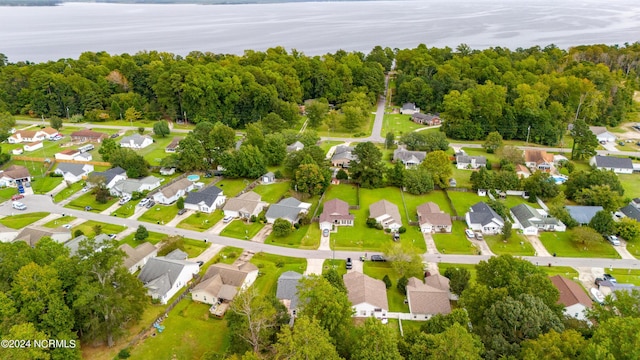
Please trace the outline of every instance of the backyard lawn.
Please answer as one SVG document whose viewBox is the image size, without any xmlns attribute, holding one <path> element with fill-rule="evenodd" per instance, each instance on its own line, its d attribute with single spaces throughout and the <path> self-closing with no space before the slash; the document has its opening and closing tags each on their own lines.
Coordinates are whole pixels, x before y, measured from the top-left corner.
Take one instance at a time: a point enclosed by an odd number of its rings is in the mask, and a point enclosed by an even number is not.
<svg viewBox="0 0 640 360">
<path fill-rule="evenodd" d="M 465 223 L 461 221 L 453 221 L 453 228 L 451 233 L 434 233 L 432 236 L 439 252 L 443 254 L 477 254 L 478 250 L 471 241 L 468 240 L 464 231 L 466 227 Z"/>
<path fill-rule="evenodd" d="M 259 268 L 259 274 L 253 286 L 257 290 L 258 294 L 265 296 L 270 295 L 275 295 L 277 286 L 278 277 L 283 273 L 287 271 L 294 271 L 304 275 L 307 265 L 306 259 L 280 256 L 260 252 L 254 255 L 250 261 Z"/>
<path fill-rule="evenodd" d="M 131 359 L 137 359 L 178 360 L 199 359 L 207 352 L 214 352 L 223 353 L 229 345 L 228 333 L 226 320 L 222 319 L 211 318 L 208 310 L 210 305 L 192 301 L 189 296 L 178 303 L 176 307 L 170 312 L 168 317 L 161 324 L 166 328 L 155 336 L 150 336 L 136 345 L 131 350 Z"/>
<path fill-rule="evenodd" d="M 454 166 L 452 165 L 453 169 L 452 178 L 456 180 L 456 187 L 461 188 L 466 188 L 471 189 L 472 185 L 470 181 L 470 177 L 473 172 L 474 171 L 468 170 L 458 169 Z"/>
<path fill-rule="evenodd" d="M 493 252 L 497 255 L 509 254 L 513 256 L 532 256 L 535 254 L 535 250 L 528 240 L 523 236 L 514 232 L 511 237 L 506 242 L 502 240 L 501 235 L 485 235 L 484 238 L 491 250 Z"/>
<path fill-rule="evenodd" d="M 96 224 L 101 226 L 101 232 L 105 234 L 110 234 L 114 233 L 116 234 L 126 229 L 126 227 L 124 226 L 107 223 L 90 220 L 76 226 L 71 229 L 72 234 L 77 230 L 81 230 L 86 237 L 90 238 L 96 235 L 93 228 Z"/>
<path fill-rule="evenodd" d="M 482 197 L 477 195 L 477 193 L 473 192 L 447 191 L 448 194 L 457 212 L 457 216 L 465 216 L 465 213 L 468 212 L 470 207 L 475 204 L 481 201 L 488 201 L 488 197 Z"/>
<path fill-rule="evenodd" d="M 325 193 L 323 198 L 324 202 L 334 199 L 339 199 L 344 201 L 353 206 L 358 205 L 358 191 L 356 185 L 346 184 L 341 184 L 339 185 L 330 185 Z"/>
<path fill-rule="evenodd" d="M 601 243 L 589 246 L 588 248 L 581 244 L 577 244 L 570 239 L 570 232 L 542 232 L 539 237 L 544 246 L 550 253 L 555 254 L 560 257 L 586 257 L 609 258 L 621 258 L 611 245 L 603 240 Z"/>
<path fill-rule="evenodd" d="M 508 196 L 504 199 L 498 201 L 500 201 L 506 205 L 508 209 L 510 209 L 520 204 L 526 204 L 532 207 L 533 208 L 540 209 L 540 205 L 536 202 L 532 203 L 525 199 L 519 196 Z"/>
<path fill-rule="evenodd" d="M 14 195 L 18 193 L 18 191 L 16 188 L 6 187 L 7 188 L 0 189 L 0 201 L 4 201 L 8 200 Z"/>
<path fill-rule="evenodd" d="M 277 203 L 283 196 L 289 192 L 291 185 L 289 181 L 284 181 L 271 184 L 263 185 L 259 185 L 254 188 L 253 191 L 262 196 L 261 200 L 268 203 Z"/>
<path fill-rule="evenodd" d="M 364 263 L 363 270 L 364 274 L 377 279 L 382 280 L 386 274 L 388 275 L 393 285 L 387 290 L 387 297 L 390 312 L 409 312 L 408 304 L 403 303 L 406 296 L 397 289 L 397 283 L 400 277 L 391 267 L 390 262 L 374 262 L 368 261 Z"/>
<path fill-rule="evenodd" d="M 61 191 L 54 195 L 54 202 L 59 202 L 70 197 L 72 195 L 79 191 L 83 188 L 84 184 L 84 182 L 78 182 L 68 186 Z"/>
<path fill-rule="evenodd" d="M 56 219 L 50 221 L 44 224 L 43 227 L 52 228 L 56 228 L 69 223 L 75 220 L 76 218 L 77 217 L 69 216 L 63 216 L 65 217 L 60 217 Z"/>
<path fill-rule="evenodd" d="M 371 113 L 366 122 L 362 123 L 358 128 L 351 130 L 346 129 L 341 127 L 336 129 L 332 131 L 324 124 L 317 128 L 317 132 L 318 136 L 334 137 L 353 138 L 357 141 L 357 137 L 354 137 L 354 134 L 367 134 L 362 136 L 367 136 L 371 134 L 374 121 L 375 117 L 376 107 L 374 104 L 371 109 Z"/>
<path fill-rule="evenodd" d="M 118 197 L 111 197 L 106 203 L 102 204 L 97 202 L 94 195 L 89 191 L 88 192 L 73 200 L 68 204 L 64 207 L 72 208 L 80 210 L 84 210 L 86 206 L 90 206 L 95 211 L 99 212 L 103 211 L 107 209 L 118 201 Z"/>
<path fill-rule="evenodd" d="M 238 195 L 250 182 L 245 179 L 224 179 L 214 184 L 218 187 L 223 190 L 224 195 L 228 198 L 234 197 Z"/>
<path fill-rule="evenodd" d="M 162 159 L 166 157 L 165 149 L 168 144 L 172 142 L 173 136 L 171 134 L 163 138 L 155 135 L 149 134 L 153 139 L 154 143 L 143 149 L 136 150 L 137 153 L 142 156 L 148 161 L 150 165 L 155 166 L 159 166 Z"/>
<path fill-rule="evenodd" d="M 259 222 L 247 223 L 241 220 L 234 220 L 225 227 L 219 235 L 223 236 L 231 237 L 239 239 L 246 240 L 253 238 L 265 225 Z"/>
<path fill-rule="evenodd" d="M 618 174 L 618 177 L 625 191 L 624 195 L 627 197 L 632 198 L 640 197 L 640 185 L 639 178 L 638 174 Z"/>
<path fill-rule="evenodd" d="M 449 204 L 443 191 L 436 190 L 424 195 L 414 195 L 404 192 L 404 198 L 408 213 L 411 220 L 417 220 L 417 213 L 416 211 L 417 207 L 427 202 L 434 202 L 439 206 L 440 210 L 446 213 L 451 214 L 451 209 Z"/>
<path fill-rule="evenodd" d="M 173 205 L 156 205 L 142 214 L 142 215 L 137 219 L 141 221 L 159 224 L 165 224 L 172 220 L 177 214 L 178 210 L 177 206 Z"/>
<path fill-rule="evenodd" d="M 9 216 L 0 219 L 0 224 L 10 228 L 16 229 L 20 229 L 29 225 L 49 215 L 49 212 L 34 212 L 32 213 L 27 213 Z"/>
<path fill-rule="evenodd" d="M 180 222 L 176 227 L 180 228 L 197 231 L 205 231 L 209 229 L 222 219 L 224 216 L 222 210 L 217 210 L 209 214 L 198 212 L 196 212 Z"/>
<path fill-rule="evenodd" d="M 385 114 L 383 120 L 382 130 L 380 135 L 384 137 L 388 132 L 394 132 L 397 138 L 403 134 L 410 132 L 420 128 L 424 128 L 426 125 L 417 124 L 411 121 L 411 115 L 393 114 Z"/>
<path fill-rule="evenodd" d="M 63 181 L 63 177 L 59 177 L 43 176 L 45 177 L 32 178 L 31 185 L 33 190 L 35 194 L 45 194 L 53 189 L 57 186 Z"/>
</svg>

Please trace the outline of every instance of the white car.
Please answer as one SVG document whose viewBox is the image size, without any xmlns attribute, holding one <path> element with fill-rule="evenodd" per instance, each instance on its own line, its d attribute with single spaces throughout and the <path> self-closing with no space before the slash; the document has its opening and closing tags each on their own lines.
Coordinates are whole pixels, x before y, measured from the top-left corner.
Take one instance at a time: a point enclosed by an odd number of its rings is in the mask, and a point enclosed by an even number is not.
<svg viewBox="0 0 640 360">
<path fill-rule="evenodd" d="M 148 202 L 149 204 L 150 199 L 149 198 L 145 198 L 143 199 L 139 202 L 138 206 L 145 206 Z"/>
<path fill-rule="evenodd" d="M 228 223 L 232 221 L 233 219 L 233 217 L 231 216 L 227 216 L 223 218 L 223 223 Z"/>
<path fill-rule="evenodd" d="M 14 209 L 21 210 L 25 210 L 27 209 L 26 205 L 20 202 L 16 201 L 17 202 L 13 202 L 12 206 Z"/>
<path fill-rule="evenodd" d="M 474 232 L 470 229 L 466 229 L 465 232 L 466 236 L 470 238 L 475 238 L 475 236 Z"/>
<path fill-rule="evenodd" d="M 607 235 L 607 239 L 612 245 L 616 246 L 619 246 L 620 244 L 620 242 L 616 235 L 610 235 L 608 237 Z"/>
</svg>

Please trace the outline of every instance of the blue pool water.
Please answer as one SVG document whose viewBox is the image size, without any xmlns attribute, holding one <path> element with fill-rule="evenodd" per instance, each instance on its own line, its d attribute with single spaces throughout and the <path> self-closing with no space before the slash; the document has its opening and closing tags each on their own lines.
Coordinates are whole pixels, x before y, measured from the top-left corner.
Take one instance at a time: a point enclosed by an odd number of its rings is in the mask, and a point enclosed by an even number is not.
<svg viewBox="0 0 640 360">
<path fill-rule="evenodd" d="M 192 174 L 192 175 L 187 176 L 187 179 L 193 182 L 198 181 L 200 178 L 200 176 L 196 174 Z"/>
<path fill-rule="evenodd" d="M 559 175 L 554 175 L 550 177 L 556 184 L 562 184 L 568 180 L 569 179 L 565 176 Z"/>
</svg>

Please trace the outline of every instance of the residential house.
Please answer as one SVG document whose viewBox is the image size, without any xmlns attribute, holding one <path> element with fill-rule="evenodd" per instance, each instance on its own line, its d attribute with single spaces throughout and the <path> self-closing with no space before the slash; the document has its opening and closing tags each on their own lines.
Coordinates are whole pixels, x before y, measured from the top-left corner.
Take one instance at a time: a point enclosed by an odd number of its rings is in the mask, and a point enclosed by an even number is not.
<svg viewBox="0 0 640 360">
<path fill-rule="evenodd" d="M 31 152 L 43 148 L 43 142 L 41 141 L 38 141 L 30 143 L 24 145 L 23 149 L 27 152 Z"/>
<path fill-rule="evenodd" d="M 108 189 L 112 189 L 116 183 L 122 180 L 127 179 L 126 171 L 120 167 L 116 167 L 102 172 L 94 172 L 90 174 L 89 178 L 96 182 L 100 182 L 104 180 L 104 186 Z"/>
<path fill-rule="evenodd" d="M 631 204 L 620 209 L 620 212 L 626 217 L 628 217 L 640 222 L 640 209 Z"/>
<path fill-rule="evenodd" d="M 525 166 L 521 164 L 517 164 L 515 167 L 515 169 L 516 173 L 519 178 L 524 179 L 528 178 L 531 174 L 530 170 Z"/>
<path fill-rule="evenodd" d="M 299 300 L 298 295 L 298 285 L 303 276 L 302 274 L 294 271 L 287 271 L 282 273 L 278 279 L 276 297 L 287 309 L 288 313 L 292 316 L 295 316 Z"/>
<path fill-rule="evenodd" d="M 268 172 L 262 176 L 262 183 L 265 184 L 271 184 L 275 182 L 275 174 L 272 172 Z"/>
<path fill-rule="evenodd" d="M 487 161 L 486 157 L 482 156 L 478 156 L 458 155 L 456 158 L 456 168 L 464 170 L 470 170 L 477 169 L 481 167 L 486 167 Z"/>
<path fill-rule="evenodd" d="M 215 186 L 209 186 L 197 192 L 189 192 L 185 200 L 184 205 L 185 209 L 189 209 L 206 213 L 210 213 L 221 207 L 226 200 L 226 196 L 223 194 L 223 190 Z"/>
<path fill-rule="evenodd" d="M 80 235 L 64 243 L 64 246 L 69 249 L 71 257 L 77 254 L 81 242 L 87 240 L 87 237 L 84 235 Z M 96 245 L 96 250 L 101 250 L 102 247 L 109 242 L 110 238 L 107 234 L 97 234 L 93 239 Z"/>
<path fill-rule="evenodd" d="M 627 158 L 622 158 L 607 156 L 596 155 L 590 159 L 590 165 L 595 167 L 600 170 L 607 170 L 612 171 L 616 173 L 627 174 L 632 174 L 634 169 L 631 159 Z"/>
<path fill-rule="evenodd" d="M 89 173 L 94 172 L 94 166 L 90 164 L 66 163 L 60 163 L 54 172 L 55 174 L 62 175 L 64 179 L 68 183 L 75 183 L 87 177 Z"/>
<path fill-rule="evenodd" d="M 73 149 L 67 149 L 62 151 L 55 154 L 54 157 L 57 160 L 74 160 L 76 156 L 81 153 L 77 150 Z"/>
<path fill-rule="evenodd" d="M 449 286 L 448 279 L 438 275 L 426 277 L 424 282 L 412 276 L 408 281 L 406 288 L 407 300 L 409 306 L 409 310 L 413 320 L 427 320 L 432 316 L 438 314 L 449 314 L 451 310 Z"/>
<path fill-rule="evenodd" d="M 607 296 L 611 295 L 615 300 L 617 297 L 616 292 L 626 292 L 631 294 L 634 290 L 640 292 L 640 287 L 633 284 L 613 282 L 609 281 L 600 281 L 597 289 L 601 292 L 603 296 Z"/>
<path fill-rule="evenodd" d="M 562 155 L 554 155 L 553 157 L 553 161 L 554 165 L 558 165 L 560 162 L 565 161 L 569 161 L 569 160 L 566 156 Z"/>
<path fill-rule="evenodd" d="M 393 162 L 401 161 L 406 168 L 411 168 L 415 167 L 421 163 L 426 157 L 426 152 L 422 151 L 410 151 L 403 147 L 398 147 L 393 154 Z"/>
<path fill-rule="evenodd" d="M 44 138 L 47 140 L 54 140 L 55 137 L 59 135 L 59 131 L 51 127 L 46 127 L 41 129 L 37 132 L 45 134 L 44 135 Z"/>
<path fill-rule="evenodd" d="M 346 288 L 349 301 L 353 304 L 354 317 L 367 317 L 386 318 L 389 310 L 386 291 L 386 287 L 383 281 L 375 279 L 356 271 L 352 271 L 342 276 Z"/>
<path fill-rule="evenodd" d="M 417 207 L 418 223 L 419 221 L 420 228 L 423 233 L 445 232 L 450 233 L 452 230 L 452 223 L 450 215 L 440 210 L 439 206 L 432 202 L 427 202 Z"/>
<path fill-rule="evenodd" d="M 466 213 L 465 218 L 468 227 L 474 231 L 479 231 L 485 234 L 497 234 L 501 232 L 504 225 L 504 219 L 499 215 L 488 205 L 484 202 L 480 202 L 475 204 L 471 207 L 469 212 Z"/>
<path fill-rule="evenodd" d="M 12 150 L 12 154 L 15 155 L 20 155 L 24 153 L 24 149 L 22 148 L 16 148 Z"/>
<path fill-rule="evenodd" d="M 14 133 L 7 138 L 7 142 L 11 144 L 24 143 L 30 143 L 34 142 L 41 141 L 47 138 L 47 133 L 37 130 L 19 130 Z"/>
<path fill-rule="evenodd" d="M 136 192 L 141 193 L 145 191 L 150 191 L 157 188 L 161 186 L 161 180 L 154 176 L 148 176 L 141 179 L 124 179 L 117 182 L 110 190 L 110 195 L 119 197 L 126 196 L 131 197 L 135 191 Z"/>
<path fill-rule="evenodd" d="M 164 187 L 154 194 L 153 197 L 154 201 L 161 204 L 167 205 L 171 204 L 181 197 L 185 195 L 194 189 L 194 183 L 186 178 L 183 178 L 168 185 Z"/>
<path fill-rule="evenodd" d="M 442 121 L 438 114 L 433 115 L 429 113 L 427 114 L 417 113 L 413 113 L 411 119 L 414 123 L 430 126 L 439 125 L 443 122 Z"/>
<path fill-rule="evenodd" d="M 546 171 L 550 171 L 553 166 L 553 154 L 549 154 L 544 150 L 524 150 L 525 165 L 532 170 Z"/>
<path fill-rule="evenodd" d="M 120 146 L 124 148 L 141 149 L 145 148 L 153 143 L 153 139 L 147 135 L 141 135 L 135 132 L 135 134 L 128 136 L 123 137 L 120 142 Z"/>
<path fill-rule="evenodd" d="M 412 115 L 420 112 L 420 109 L 416 107 L 415 103 L 404 103 L 401 109 L 400 108 L 400 113 L 404 115 Z"/>
<path fill-rule="evenodd" d="M 354 226 L 354 215 L 349 213 L 349 204 L 343 200 L 337 199 L 333 199 L 324 203 L 323 211 L 319 219 L 319 225 L 321 230 L 327 229 L 329 230 L 333 230 L 335 226 Z"/>
<path fill-rule="evenodd" d="M 301 150 L 304 148 L 304 144 L 303 144 L 299 141 L 297 141 L 292 144 L 286 147 L 286 151 L 289 152 L 287 153 Z"/>
<path fill-rule="evenodd" d="M 539 230 L 546 231 L 557 231 L 562 232 L 566 231 L 566 226 L 559 220 L 551 216 L 545 211 L 541 209 L 535 209 L 527 204 L 520 204 L 511 208 L 510 211 L 513 219 L 515 220 L 513 228 L 522 230 L 524 235 L 538 235 Z"/>
<path fill-rule="evenodd" d="M 73 160 L 78 161 L 92 161 L 93 159 L 91 153 L 87 152 L 83 152 L 85 153 L 80 153 L 76 155 L 75 155 Z"/>
<path fill-rule="evenodd" d="M 183 139 L 179 137 L 174 137 L 171 142 L 165 148 L 165 152 L 168 153 L 175 153 L 177 150 L 179 146 L 179 142 Z"/>
<path fill-rule="evenodd" d="M 560 294 L 557 304 L 560 304 L 564 306 L 564 313 L 568 316 L 580 320 L 587 320 L 586 311 L 592 307 L 593 302 L 579 284 L 560 275 L 556 275 L 549 278 L 553 284 L 558 290 Z"/>
<path fill-rule="evenodd" d="M 27 183 L 31 181 L 31 176 L 27 168 L 23 166 L 16 165 L 12 165 L 8 167 L 3 171 L 0 171 L 0 187 L 17 187 L 22 185 L 23 183 Z"/>
<path fill-rule="evenodd" d="M 62 227 L 56 228 L 54 229 L 42 227 L 40 226 L 30 225 L 25 227 L 18 233 L 13 242 L 22 241 L 26 242 L 29 246 L 34 247 L 41 238 L 45 237 L 49 237 L 53 240 L 59 243 L 63 243 L 71 239 L 71 234 L 70 230 Z"/>
<path fill-rule="evenodd" d="M 607 130 L 606 127 L 598 126 L 589 126 L 590 131 L 594 134 L 599 142 L 613 142 L 617 140 L 617 137 L 612 133 Z"/>
<path fill-rule="evenodd" d="M 161 167 L 160 172 L 161 175 L 165 176 L 169 176 L 175 174 L 176 168 L 174 167 Z"/>
<path fill-rule="evenodd" d="M 402 222 L 400 214 L 397 205 L 393 204 L 386 200 L 381 200 L 372 204 L 371 204 L 369 208 L 370 218 L 374 218 L 378 224 L 380 224 L 386 229 L 390 229 L 393 231 L 397 231 L 402 226 Z"/>
<path fill-rule="evenodd" d="M 253 216 L 258 216 L 267 204 L 261 201 L 261 196 L 253 191 L 249 191 L 238 196 L 227 200 L 223 208 L 225 216 L 231 216 L 235 218 L 249 219 Z"/>
<path fill-rule="evenodd" d="M 167 259 L 164 257 L 150 257 L 142 268 L 138 278 L 144 285 L 148 293 L 153 299 L 157 299 L 160 303 L 165 304 L 183 287 L 192 279 L 193 275 L 199 273 L 199 267 L 197 263 L 189 261 Z"/>
<path fill-rule="evenodd" d="M 564 206 L 569 213 L 569 214 L 578 224 L 583 225 L 588 225 L 597 212 L 603 210 L 603 206 Z"/>
<path fill-rule="evenodd" d="M 331 162 L 334 167 L 348 168 L 351 161 L 356 159 L 356 156 L 352 152 L 354 148 L 349 146 L 341 145 L 336 147 L 333 156 L 332 154 Z"/>
<path fill-rule="evenodd" d="M 109 134 L 97 132 L 89 129 L 84 129 L 77 131 L 73 132 L 70 136 L 72 141 L 79 143 L 88 142 L 92 142 L 101 143 L 105 139 L 109 137 Z"/>
<path fill-rule="evenodd" d="M 189 256 L 188 255 L 188 254 L 180 249 L 175 249 L 169 253 L 165 256 L 166 259 L 177 260 L 187 260 Z"/>
<path fill-rule="evenodd" d="M 293 224 L 297 222 L 302 214 L 306 214 L 311 206 L 310 203 L 301 202 L 293 197 L 289 197 L 282 200 L 278 203 L 269 206 L 265 215 L 266 215 L 267 223 L 274 223 L 276 219 L 282 218 Z"/>
<path fill-rule="evenodd" d="M 141 269 L 147 262 L 151 258 L 157 256 L 158 249 L 152 244 L 148 242 L 143 242 L 145 243 L 140 244 L 134 248 L 128 244 L 124 244 L 119 247 L 126 255 L 124 261 L 124 266 L 128 269 L 131 274 L 133 274 Z"/>
<path fill-rule="evenodd" d="M 191 290 L 192 300 L 213 305 L 220 303 L 232 301 L 236 294 L 240 291 L 249 288 L 254 282 L 258 275 L 258 268 L 251 263 L 247 262 L 240 265 L 230 265 L 221 263 L 217 263 L 210 266 L 203 277 L 201 282 Z"/>
</svg>

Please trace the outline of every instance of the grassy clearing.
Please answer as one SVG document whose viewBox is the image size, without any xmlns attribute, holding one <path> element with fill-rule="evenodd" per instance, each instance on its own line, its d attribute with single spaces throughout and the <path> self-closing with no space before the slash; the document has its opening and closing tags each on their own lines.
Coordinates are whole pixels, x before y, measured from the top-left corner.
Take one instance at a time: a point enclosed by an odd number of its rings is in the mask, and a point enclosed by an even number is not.
<svg viewBox="0 0 640 360">
<path fill-rule="evenodd" d="M 222 210 L 217 210 L 209 214 L 198 212 L 196 212 L 180 222 L 176 227 L 180 228 L 197 231 L 205 231 L 209 229 L 222 219 L 224 216 Z"/>
<path fill-rule="evenodd" d="M 234 220 L 226 226 L 220 234 L 222 236 L 232 237 L 238 239 L 247 240 L 253 238 L 265 225 L 259 222 L 247 223 L 241 220 Z"/>
<path fill-rule="evenodd" d="M 60 217 L 56 219 L 50 221 L 44 224 L 43 223 L 43 227 L 52 228 L 56 228 L 69 223 L 75 220 L 76 218 L 77 217 L 69 216 L 63 216 L 65 217 Z"/>
<path fill-rule="evenodd" d="M 163 138 L 155 135 L 151 135 L 154 140 L 154 143 L 145 148 L 136 151 L 148 161 L 150 165 L 155 166 L 159 166 L 163 158 L 164 158 L 170 154 L 165 153 L 166 146 L 173 140 L 173 136 L 169 135 Z"/>
<path fill-rule="evenodd" d="M 54 195 L 54 202 L 58 202 L 68 198 L 84 187 L 84 182 L 81 182 L 83 181 L 72 184 L 61 191 Z"/>
<path fill-rule="evenodd" d="M 250 262 L 257 266 L 259 269 L 259 274 L 253 286 L 257 290 L 259 294 L 264 296 L 269 295 L 275 295 L 277 286 L 276 286 L 278 277 L 284 272 L 289 271 L 295 271 L 302 274 L 305 272 L 307 265 L 306 259 L 287 257 L 263 253 L 262 252 L 254 255 Z"/>
<path fill-rule="evenodd" d="M 83 234 L 90 238 L 95 236 L 96 234 L 94 231 L 93 227 L 97 225 L 101 225 L 101 232 L 105 234 L 112 234 L 112 233 L 116 234 L 126 229 L 126 227 L 124 226 L 107 223 L 90 220 L 80 224 L 76 226 L 71 229 L 72 234 L 78 230 L 82 230 Z"/>
<path fill-rule="evenodd" d="M 473 172 L 474 171 L 458 169 L 454 166 L 452 165 L 453 169 L 452 178 L 456 180 L 456 187 L 461 188 L 466 188 L 471 189 L 472 185 L 470 181 L 470 177 Z"/>
<path fill-rule="evenodd" d="M 153 232 L 149 231 L 149 237 L 141 242 L 135 240 L 135 232 L 128 235 L 124 238 L 118 242 L 118 245 L 127 244 L 135 248 L 135 247 L 144 242 L 149 242 L 154 245 L 168 238 L 168 234 Z"/>
<path fill-rule="evenodd" d="M 96 201 L 95 196 L 90 192 L 88 192 L 75 199 L 65 206 L 66 207 L 80 210 L 84 210 L 86 206 L 90 206 L 93 210 L 99 212 L 103 211 L 107 209 L 118 201 L 118 198 L 112 196 L 107 202 L 103 204 Z"/>
<path fill-rule="evenodd" d="M 45 194 L 53 189 L 57 186 L 63 181 L 63 177 L 56 177 L 46 176 L 41 178 L 35 178 L 31 183 L 34 193 L 39 194 Z"/>
<path fill-rule="evenodd" d="M 0 224 L 10 228 L 16 229 L 20 229 L 29 225 L 49 215 L 49 213 L 45 212 L 35 212 L 31 213 L 26 213 L 17 215 L 7 216 L 1 219 L 0 220 Z"/>
<path fill-rule="evenodd" d="M 341 184 L 339 185 L 330 185 L 325 193 L 324 198 L 325 202 L 336 198 L 342 200 L 346 202 L 350 205 L 358 205 L 358 191 L 356 185 L 346 184 Z"/>
<path fill-rule="evenodd" d="M 348 130 L 341 127 L 331 132 L 328 127 L 324 123 L 316 130 L 319 136 L 329 137 L 333 137 L 352 138 L 357 139 L 353 134 L 358 134 L 365 133 L 367 136 L 371 134 L 374 121 L 375 117 L 376 107 L 374 106 L 371 110 L 372 114 L 367 118 L 367 121 L 362 124 L 357 128 L 353 130 Z"/>
<path fill-rule="evenodd" d="M 493 252 L 497 255 L 509 254 L 515 256 L 533 256 L 535 252 L 534 248 L 524 236 L 515 233 L 506 242 L 501 239 L 501 235 L 494 235 L 484 236 L 486 242 L 489 246 L 492 252 Z"/>
<path fill-rule="evenodd" d="M 640 183 L 638 174 L 618 174 L 618 177 L 622 185 L 625 190 L 625 196 L 632 198 L 640 197 Z"/>
<path fill-rule="evenodd" d="M 319 145 L 323 150 L 325 153 L 325 154 L 329 151 L 331 147 L 339 145 L 344 143 L 341 141 L 322 141 L 320 145 Z"/>
<path fill-rule="evenodd" d="M 640 270 L 636 269 L 605 269 L 607 273 L 613 275 L 619 283 L 630 283 L 640 287 Z"/>
<path fill-rule="evenodd" d="M 561 275 L 565 277 L 570 279 L 577 278 L 579 275 L 578 271 L 571 267 L 565 266 L 551 266 L 553 267 L 546 266 L 542 266 L 541 269 L 545 271 L 549 277 L 550 276 Z"/>
<path fill-rule="evenodd" d="M 159 224 L 165 224 L 172 220 L 177 214 L 178 210 L 177 206 L 173 205 L 163 206 L 165 205 L 156 205 L 148 210 L 139 217 L 138 220 L 146 222 L 154 223 Z"/>
<path fill-rule="evenodd" d="M 550 253 L 555 254 L 560 257 L 586 257 L 609 258 L 621 258 L 611 245 L 603 240 L 601 243 L 586 247 L 581 244 L 577 244 L 570 239 L 570 232 L 542 232 L 539 237 L 544 246 Z"/>
<path fill-rule="evenodd" d="M 414 195 L 404 192 L 404 198 L 408 213 L 411 220 L 417 220 L 417 213 L 416 211 L 417 207 L 427 202 L 434 202 L 439 206 L 441 210 L 451 215 L 451 209 L 449 204 L 443 191 L 433 191 L 429 193 L 422 195 Z"/>
<path fill-rule="evenodd" d="M 389 308 L 389 311 L 394 312 L 409 312 L 408 304 L 404 304 L 405 295 L 400 292 L 397 288 L 397 282 L 401 276 L 392 270 L 390 262 L 372 262 L 368 261 L 364 263 L 363 271 L 365 275 L 381 280 L 383 279 L 385 275 L 388 275 L 393 285 L 387 290 L 387 296 Z"/>
<path fill-rule="evenodd" d="M 464 216 L 465 213 L 468 212 L 470 207 L 475 204 L 482 201 L 488 201 L 488 197 L 483 197 L 479 196 L 474 192 L 469 192 L 449 191 L 448 194 L 457 212 L 458 216 Z"/>
<path fill-rule="evenodd" d="M 229 264 L 233 264 L 240 256 L 243 252 L 243 249 L 234 247 L 227 246 L 220 250 L 217 255 L 212 258 L 212 259 L 203 266 L 203 269 L 206 269 L 209 265 L 217 263 Z"/>
<path fill-rule="evenodd" d="M 228 198 L 237 196 L 249 183 L 249 181 L 245 179 L 224 179 L 214 184 L 218 187 L 223 190 L 224 193 Z"/>
<path fill-rule="evenodd" d="M 466 225 L 463 221 L 454 221 L 453 226 L 452 233 L 449 234 L 445 233 L 437 233 L 432 235 L 435 243 L 439 252 L 443 254 L 477 254 L 478 250 L 473 243 L 468 240 L 464 232 Z"/>
<path fill-rule="evenodd" d="M 282 197 L 289 193 L 291 186 L 290 181 L 284 181 L 272 184 L 264 185 L 259 185 L 254 188 L 253 191 L 261 195 L 262 199 L 260 200 L 270 203 L 275 203 L 279 201 Z"/>
<path fill-rule="evenodd" d="M 131 359 L 158 359 L 163 360 L 198 359 L 202 357 L 205 352 L 214 352 L 223 353 L 229 344 L 228 333 L 226 320 L 210 317 L 208 309 L 211 305 L 195 302 L 188 297 L 183 300 L 169 313 L 169 317 L 163 321 L 164 331 L 154 336 L 147 337 L 143 342 L 139 343 L 131 349 Z"/>
<path fill-rule="evenodd" d="M 477 273 L 475 266 L 477 265 L 469 264 L 464 264 L 444 263 L 440 263 L 439 262 L 438 267 L 440 274 L 444 275 L 445 272 L 447 268 L 463 268 L 467 269 L 470 273 L 471 277 L 470 281 L 475 281 Z"/>
<path fill-rule="evenodd" d="M 389 132 L 393 132 L 397 137 L 420 128 L 424 128 L 424 125 L 414 123 L 411 119 L 411 115 L 393 114 L 385 114 L 383 120 L 383 124 L 380 136 L 385 136 Z"/>
<path fill-rule="evenodd" d="M 318 226 L 314 223 L 308 225 L 302 226 L 298 229 L 294 229 L 292 233 L 285 237 L 277 237 L 272 233 L 265 239 L 265 243 L 286 247 L 290 247 L 304 249 L 318 249 L 320 242 L 321 232 Z"/>
</svg>

